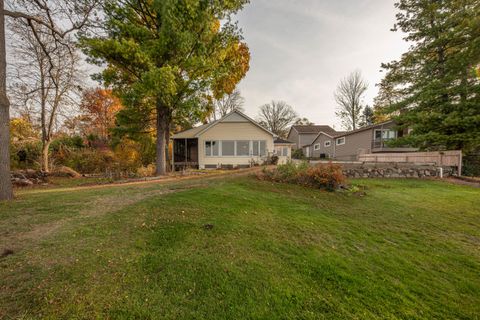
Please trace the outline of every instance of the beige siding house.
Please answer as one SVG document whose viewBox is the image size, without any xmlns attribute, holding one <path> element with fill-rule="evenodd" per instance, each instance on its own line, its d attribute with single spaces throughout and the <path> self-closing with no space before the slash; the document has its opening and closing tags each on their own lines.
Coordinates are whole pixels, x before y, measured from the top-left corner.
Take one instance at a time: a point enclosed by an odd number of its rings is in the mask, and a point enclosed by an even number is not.
<svg viewBox="0 0 480 320">
<path fill-rule="evenodd" d="M 364 127 L 359 129 L 347 132 L 335 134 L 329 134 L 324 132 L 320 132 L 311 143 L 303 147 L 303 151 L 306 156 L 310 158 L 333 158 L 337 160 L 357 160 L 359 154 L 382 152 L 409 152 L 416 151 L 416 148 L 404 147 L 393 148 L 388 146 L 388 141 L 403 136 L 407 132 L 396 130 L 394 121 L 388 121 L 381 123 Z"/>
<path fill-rule="evenodd" d="M 291 158 L 292 147 L 295 145 L 291 142 L 287 140 L 277 137 L 274 141 L 274 155 L 278 156 L 278 164 L 286 164 Z"/>
<path fill-rule="evenodd" d="M 257 164 L 261 164 L 271 156 L 275 154 L 274 134 L 266 129 L 244 114 L 238 111 L 234 111 L 224 117 L 214 122 L 178 133 L 173 136 L 173 163 L 176 169 L 184 167 L 190 167 L 203 169 L 248 167 Z M 290 159 L 291 152 L 289 149 L 284 157 Z M 279 149 L 284 145 L 278 145 Z"/>
</svg>

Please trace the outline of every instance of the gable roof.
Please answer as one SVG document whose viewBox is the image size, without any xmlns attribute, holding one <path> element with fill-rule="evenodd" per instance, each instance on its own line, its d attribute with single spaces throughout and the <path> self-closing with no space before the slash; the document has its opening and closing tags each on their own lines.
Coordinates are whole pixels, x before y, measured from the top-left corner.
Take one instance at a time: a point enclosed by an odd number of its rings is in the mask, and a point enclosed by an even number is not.
<svg viewBox="0 0 480 320">
<path fill-rule="evenodd" d="M 366 126 L 355 130 L 345 132 L 341 132 L 335 135 L 334 137 L 340 137 L 349 135 L 353 134 L 367 130 L 374 128 L 381 127 L 384 125 L 389 124 L 393 122 L 393 120 L 390 120 L 383 122 Z"/>
<path fill-rule="evenodd" d="M 333 128 L 327 125 L 293 125 L 290 130 L 294 129 L 295 130 L 300 134 L 318 134 L 318 133 L 323 131 L 327 134 L 332 135 L 338 133 Z"/>
<path fill-rule="evenodd" d="M 177 139 L 194 138 L 198 138 L 199 136 L 215 126 L 220 123 L 236 122 L 234 115 L 239 116 L 247 121 L 244 122 L 250 122 L 259 128 L 268 133 L 274 136 L 274 134 L 243 113 L 237 110 L 234 110 L 218 120 L 190 129 L 174 134 L 172 138 Z M 229 120 L 231 117 L 233 120 Z"/>
<path fill-rule="evenodd" d="M 274 144 L 296 144 L 292 142 L 281 138 L 280 137 L 276 137 L 274 141 Z"/>
</svg>

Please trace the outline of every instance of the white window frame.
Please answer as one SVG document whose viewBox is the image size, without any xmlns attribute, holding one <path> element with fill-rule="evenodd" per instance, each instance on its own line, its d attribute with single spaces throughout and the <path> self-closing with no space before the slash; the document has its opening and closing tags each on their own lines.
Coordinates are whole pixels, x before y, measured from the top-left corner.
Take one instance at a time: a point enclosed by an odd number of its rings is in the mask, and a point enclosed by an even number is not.
<svg viewBox="0 0 480 320">
<path fill-rule="evenodd" d="M 250 140 L 235 140 L 235 157 L 251 157 L 252 153 L 253 153 L 252 148 L 252 141 Z M 239 141 L 248 142 L 248 151 L 246 155 L 239 155 L 238 153 L 238 149 L 237 145 Z"/>
<path fill-rule="evenodd" d="M 204 140 L 204 153 L 205 157 L 237 157 L 241 158 L 258 157 L 264 157 L 268 155 L 267 142 L 266 140 L 249 140 L 244 139 L 240 140 Z M 237 145 L 238 141 L 243 141 L 248 142 L 248 154 L 244 155 L 238 155 L 238 149 Z M 234 155 L 223 155 L 223 142 L 233 142 L 234 150 Z M 211 154 L 207 155 L 207 148 L 206 146 L 208 142 L 214 142 L 218 143 L 218 155 L 213 155 L 213 147 L 210 148 L 210 153 Z M 261 145 L 263 142 L 265 145 L 265 154 L 261 155 Z M 257 142 L 257 155 L 254 155 L 253 148 L 254 150 L 254 142 Z"/>
<path fill-rule="evenodd" d="M 324 142 L 324 147 L 330 147 L 331 145 L 331 140 L 328 140 Z"/>
<path fill-rule="evenodd" d="M 236 157 L 236 140 L 221 140 L 220 147 L 221 145 L 220 151 L 221 149 L 220 156 L 223 157 Z M 233 155 L 224 155 L 223 152 L 223 142 L 233 142 L 234 144 L 234 150 Z"/>
<path fill-rule="evenodd" d="M 314 151 L 316 151 L 320 150 L 321 147 L 320 143 L 316 143 L 318 144 L 314 144 Z"/>
<path fill-rule="evenodd" d="M 284 157 L 288 157 L 288 149 L 290 148 L 286 147 L 282 147 L 282 151 L 281 155 Z"/>
<path fill-rule="evenodd" d="M 205 140 L 204 143 L 204 153 L 205 157 L 219 157 L 221 154 L 221 142 L 218 140 Z M 218 144 L 218 155 L 214 155 L 213 152 L 213 147 L 212 142 L 214 142 Z M 207 143 L 210 142 L 210 153 L 211 154 L 207 155 Z"/>
<path fill-rule="evenodd" d="M 336 139 L 336 144 L 337 146 L 344 145 L 345 145 L 346 141 L 346 138 L 344 137 L 340 137 Z M 343 142 L 338 142 L 342 140 L 343 138 Z"/>
</svg>

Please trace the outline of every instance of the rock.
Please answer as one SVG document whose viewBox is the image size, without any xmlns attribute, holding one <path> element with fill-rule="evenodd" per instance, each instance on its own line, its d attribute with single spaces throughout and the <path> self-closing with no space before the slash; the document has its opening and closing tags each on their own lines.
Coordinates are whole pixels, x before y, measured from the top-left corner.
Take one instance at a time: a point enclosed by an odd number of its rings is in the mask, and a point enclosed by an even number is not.
<svg viewBox="0 0 480 320">
<path fill-rule="evenodd" d="M 51 175 L 59 177 L 66 177 L 77 178 L 81 177 L 81 174 L 70 168 L 65 166 L 60 166 L 53 171 Z"/>
<path fill-rule="evenodd" d="M 32 186 L 34 184 L 31 180 L 27 179 L 17 179 L 11 182 L 18 187 L 25 187 Z"/>
</svg>

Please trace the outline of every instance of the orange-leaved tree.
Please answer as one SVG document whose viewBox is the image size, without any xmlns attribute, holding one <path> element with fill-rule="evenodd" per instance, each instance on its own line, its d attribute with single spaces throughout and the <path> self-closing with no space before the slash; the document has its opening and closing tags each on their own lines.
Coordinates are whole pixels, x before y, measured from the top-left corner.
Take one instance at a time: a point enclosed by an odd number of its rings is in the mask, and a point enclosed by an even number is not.
<svg viewBox="0 0 480 320">
<path fill-rule="evenodd" d="M 112 94 L 112 91 L 108 89 L 98 88 L 94 88 L 84 92 L 80 108 L 86 116 L 84 121 L 89 123 L 87 134 L 94 134 L 104 141 L 108 141 L 110 138 L 110 129 L 115 126 L 115 120 L 117 112 L 122 108 L 120 100 Z"/>
</svg>

